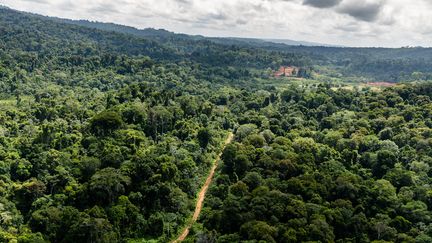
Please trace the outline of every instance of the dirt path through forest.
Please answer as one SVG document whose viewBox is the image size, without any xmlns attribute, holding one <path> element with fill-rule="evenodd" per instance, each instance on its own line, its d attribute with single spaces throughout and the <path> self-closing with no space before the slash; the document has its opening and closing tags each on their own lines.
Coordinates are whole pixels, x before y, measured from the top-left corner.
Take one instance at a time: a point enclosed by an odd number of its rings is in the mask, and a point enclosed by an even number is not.
<svg viewBox="0 0 432 243">
<path fill-rule="evenodd" d="M 220 152 L 220 153 L 214 161 L 210 172 L 206 180 L 199 193 L 194 213 L 192 219 L 187 225 L 185 229 L 184 229 L 182 233 L 176 240 L 172 241 L 172 243 L 182 242 L 188 235 L 191 227 L 197 220 L 200 214 L 205 197 L 207 191 L 211 183 L 218 165 L 218 161 L 219 161 L 222 154 L 222 152 Z M 226 146 L 227 145 L 233 141 L 234 135 L 233 133 L 230 133 L 225 141 L 222 151 Z"/>
</svg>

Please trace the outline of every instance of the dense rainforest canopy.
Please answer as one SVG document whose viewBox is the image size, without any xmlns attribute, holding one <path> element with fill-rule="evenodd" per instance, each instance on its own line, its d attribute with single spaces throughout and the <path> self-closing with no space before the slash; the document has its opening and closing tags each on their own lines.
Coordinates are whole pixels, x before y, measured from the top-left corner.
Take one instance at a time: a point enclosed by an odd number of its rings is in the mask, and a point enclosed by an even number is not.
<svg viewBox="0 0 432 243">
<path fill-rule="evenodd" d="M 389 49 L 366 49 L 315 47 L 292 47 L 274 43 L 181 35 L 159 30 L 139 30 L 117 25 L 49 18 L 0 8 L 0 242 L 167 242 L 175 238 L 190 218 L 195 206 L 196 196 L 215 158 L 222 152 L 222 160 L 204 203 L 204 210 L 188 236 L 187 242 L 432 242 L 432 227 L 432 85 L 426 81 L 432 72 L 430 50 L 421 48 Z M 343 82 L 364 79 L 405 83 L 394 87 L 381 89 L 348 85 Z M 299 66 L 305 74 L 294 78 L 274 78 L 272 72 L 281 66 Z M 229 132 L 234 132 L 235 140 L 222 151 L 222 144 Z"/>
</svg>

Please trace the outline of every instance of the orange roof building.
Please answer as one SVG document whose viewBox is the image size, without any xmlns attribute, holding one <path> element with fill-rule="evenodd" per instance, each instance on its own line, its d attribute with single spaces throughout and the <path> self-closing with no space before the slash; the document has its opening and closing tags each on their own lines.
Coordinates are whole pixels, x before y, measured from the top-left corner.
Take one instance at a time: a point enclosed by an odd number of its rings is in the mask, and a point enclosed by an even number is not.
<svg viewBox="0 0 432 243">
<path fill-rule="evenodd" d="M 289 66 L 283 66 L 279 68 L 279 70 L 274 73 L 274 76 L 277 77 L 290 77 L 297 76 L 298 70 L 298 68 L 297 67 Z"/>
</svg>

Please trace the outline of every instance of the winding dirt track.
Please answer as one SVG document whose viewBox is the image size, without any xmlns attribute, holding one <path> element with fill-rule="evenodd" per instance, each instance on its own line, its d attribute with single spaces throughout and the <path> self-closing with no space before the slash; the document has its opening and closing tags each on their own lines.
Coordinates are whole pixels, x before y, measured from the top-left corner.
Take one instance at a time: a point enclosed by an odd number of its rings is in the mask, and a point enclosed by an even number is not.
<svg viewBox="0 0 432 243">
<path fill-rule="evenodd" d="M 218 165 L 218 161 L 219 161 L 222 154 L 222 152 L 221 152 L 214 161 L 210 172 L 206 180 L 199 193 L 194 213 L 192 219 L 187 225 L 186 227 L 181 234 L 176 240 L 172 241 L 172 243 L 182 242 L 188 235 L 191 227 L 197 220 L 200 214 L 205 197 L 207 191 L 211 183 Z M 225 141 L 222 151 L 229 143 L 231 143 L 234 137 L 233 133 L 230 133 Z"/>
</svg>

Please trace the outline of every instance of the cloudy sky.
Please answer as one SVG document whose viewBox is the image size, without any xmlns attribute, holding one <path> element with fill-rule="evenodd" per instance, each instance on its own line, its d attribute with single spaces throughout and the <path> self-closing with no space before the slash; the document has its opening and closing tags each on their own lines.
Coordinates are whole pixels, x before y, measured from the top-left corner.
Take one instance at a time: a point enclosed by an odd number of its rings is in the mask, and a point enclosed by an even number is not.
<svg viewBox="0 0 432 243">
<path fill-rule="evenodd" d="M 212 36 L 251 37 L 289 39 L 350 46 L 385 46 L 389 47 L 412 46 L 432 46 L 432 0 L 0 0 L 0 4 L 16 9 L 45 15 L 76 19 L 84 19 L 107 22 L 112 22 L 142 28 L 150 27 L 161 28 L 176 32 Z"/>
</svg>

